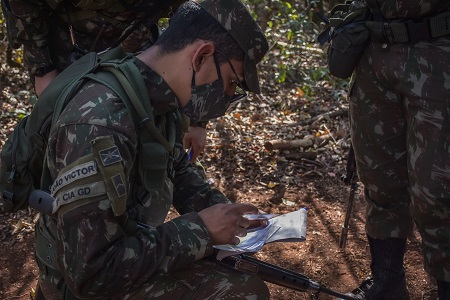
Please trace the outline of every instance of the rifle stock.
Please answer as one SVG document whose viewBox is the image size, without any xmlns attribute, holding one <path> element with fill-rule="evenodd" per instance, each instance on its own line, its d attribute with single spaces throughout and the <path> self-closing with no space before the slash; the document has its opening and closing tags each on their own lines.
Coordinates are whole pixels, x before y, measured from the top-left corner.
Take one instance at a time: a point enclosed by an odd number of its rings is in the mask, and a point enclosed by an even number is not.
<svg viewBox="0 0 450 300">
<path fill-rule="evenodd" d="M 321 292 L 330 295 L 338 297 L 340 299 L 353 300 L 358 298 L 350 296 L 328 289 L 313 281 L 306 276 L 272 264 L 256 259 L 244 254 L 238 254 L 215 261 L 221 264 L 243 272 L 252 274 L 258 276 L 263 280 L 274 284 L 294 290 L 304 292 L 310 291 L 316 294 Z"/>
</svg>

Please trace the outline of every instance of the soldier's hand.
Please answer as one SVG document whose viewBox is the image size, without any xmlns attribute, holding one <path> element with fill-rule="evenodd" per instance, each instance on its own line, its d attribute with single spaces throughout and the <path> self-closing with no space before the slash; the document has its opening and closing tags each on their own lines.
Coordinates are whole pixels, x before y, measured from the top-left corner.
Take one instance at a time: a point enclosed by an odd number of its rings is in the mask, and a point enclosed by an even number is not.
<svg viewBox="0 0 450 300">
<path fill-rule="evenodd" d="M 206 129 L 201 127 L 194 127 L 190 126 L 188 132 L 186 132 L 183 138 L 183 145 L 185 149 L 192 149 L 192 154 L 190 158 L 190 162 L 195 162 L 198 157 L 204 149 L 206 144 Z"/>
<path fill-rule="evenodd" d="M 210 236 L 213 245 L 230 244 L 237 245 L 240 241 L 238 237 L 242 237 L 246 236 L 250 221 L 242 215 L 247 214 L 254 214 L 258 213 L 258 209 L 254 206 L 250 204 L 217 204 L 198 212 L 201 218 L 205 224 Z"/>
</svg>

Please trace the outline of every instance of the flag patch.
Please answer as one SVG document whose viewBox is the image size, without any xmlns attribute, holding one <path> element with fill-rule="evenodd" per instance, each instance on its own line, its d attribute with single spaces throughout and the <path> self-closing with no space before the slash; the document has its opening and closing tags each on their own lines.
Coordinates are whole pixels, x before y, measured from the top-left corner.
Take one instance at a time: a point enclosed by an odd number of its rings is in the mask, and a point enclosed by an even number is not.
<svg viewBox="0 0 450 300">
<path fill-rule="evenodd" d="M 100 158 L 102 162 L 103 166 L 108 166 L 115 163 L 122 161 L 122 159 L 119 151 L 117 147 L 118 146 L 115 146 L 99 151 Z"/>
</svg>

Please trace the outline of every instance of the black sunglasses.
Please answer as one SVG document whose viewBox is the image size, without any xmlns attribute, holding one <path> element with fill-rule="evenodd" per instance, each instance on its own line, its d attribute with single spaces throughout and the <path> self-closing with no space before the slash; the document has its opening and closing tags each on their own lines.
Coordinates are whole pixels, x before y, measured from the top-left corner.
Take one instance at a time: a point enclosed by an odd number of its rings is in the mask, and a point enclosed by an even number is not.
<svg viewBox="0 0 450 300">
<path fill-rule="evenodd" d="M 238 75 L 233 66 L 230 59 L 224 54 L 218 50 L 214 50 L 223 57 L 225 58 L 229 65 L 236 78 L 236 80 L 232 80 L 232 84 L 233 83 L 237 84 L 235 93 L 231 99 L 231 103 L 244 99 L 247 95 L 242 83 L 239 79 Z"/>
</svg>

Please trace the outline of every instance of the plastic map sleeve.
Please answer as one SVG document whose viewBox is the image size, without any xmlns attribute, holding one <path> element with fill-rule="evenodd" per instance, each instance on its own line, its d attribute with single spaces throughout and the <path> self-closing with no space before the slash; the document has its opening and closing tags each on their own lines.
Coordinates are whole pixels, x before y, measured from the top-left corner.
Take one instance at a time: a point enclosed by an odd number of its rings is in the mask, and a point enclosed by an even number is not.
<svg viewBox="0 0 450 300">
<path fill-rule="evenodd" d="M 303 208 L 293 212 L 281 215 L 262 214 L 248 215 L 244 215 L 250 220 L 255 220 L 268 219 L 268 225 L 264 227 L 260 227 L 250 230 L 245 237 L 240 238 L 240 243 L 237 245 L 219 245 L 213 247 L 220 250 L 217 255 L 217 259 L 221 260 L 225 257 L 241 253 L 250 252 L 258 252 L 265 244 L 273 242 L 301 242 L 306 240 L 306 229 L 307 209 Z"/>
</svg>

